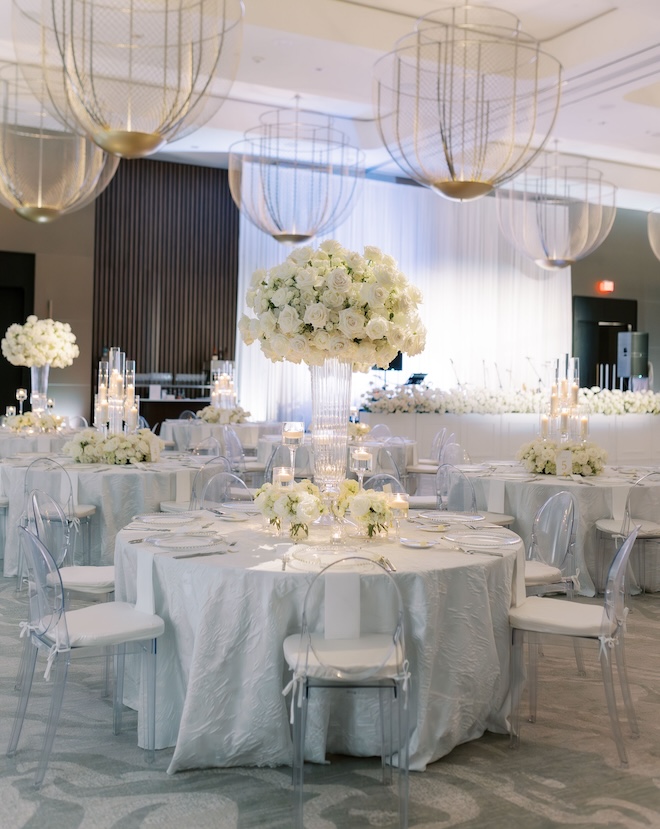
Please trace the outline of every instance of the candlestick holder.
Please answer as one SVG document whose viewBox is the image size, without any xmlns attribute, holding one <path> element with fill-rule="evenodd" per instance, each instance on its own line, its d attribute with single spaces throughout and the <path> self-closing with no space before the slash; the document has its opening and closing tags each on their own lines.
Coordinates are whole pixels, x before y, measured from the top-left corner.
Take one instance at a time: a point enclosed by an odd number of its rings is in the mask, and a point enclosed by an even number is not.
<svg viewBox="0 0 660 829">
<path fill-rule="evenodd" d="M 389 505 L 393 515 L 393 521 L 396 541 L 400 540 L 400 521 L 408 517 L 409 507 L 409 499 L 410 497 L 408 493 L 397 492 L 391 494 L 389 501 Z"/>
<path fill-rule="evenodd" d="M 282 429 L 282 444 L 288 447 L 290 454 L 290 465 L 295 471 L 295 461 L 297 448 L 302 445 L 304 437 L 304 432 L 305 426 L 303 422 L 298 421 L 284 422 Z"/>
<path fill-rule="evenodd" d="M 372 471 L 373 455 L 365 449 L 356 448 L 351 451 L 351 460 L 350 469 L 357 475 L 360 490 L 363 490 L 363 482 L 364 476 Z"/>
<path fill-rule="evenodd" d="M 27 390 L 24 388 L 18 388 L 15 395 L 18 402 L 19 408 L 19 415 L 23 415 L 23 409 L 24 403 L 27 398 Z"/>
</svg>

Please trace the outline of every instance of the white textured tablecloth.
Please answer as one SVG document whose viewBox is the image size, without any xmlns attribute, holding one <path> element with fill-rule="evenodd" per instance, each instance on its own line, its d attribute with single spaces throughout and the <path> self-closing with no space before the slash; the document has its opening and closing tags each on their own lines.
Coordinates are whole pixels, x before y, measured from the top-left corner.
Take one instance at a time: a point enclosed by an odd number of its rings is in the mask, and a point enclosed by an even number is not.
<svg viewBox="0 0 660 829">
<path fill-rule="evenodd" d="M 160 437 L 167 441 L 173 441 L 178 451 L 185 451 L 193 448 L 205 438 L 213 436 L 221 441 L 222 435 L 222 426 L 197 420 L 190 421 L 182 420 L 166 420 L 161 424 Z M 277 422 L 247 422 L 240 424 L 230 424 L 237 434 L 240 440 L 244 450 L 254 450 L 260 437 L 267 434 L 281 435 L 282 424 Z"/>
<path fill-rule="evenodd" d="M 92 546 L 90 559 L 92 564 L 112 564 L 114 559 L 115 535 L 137 513 L 158 511 L 161 501 L 189 499 L 192 477 L 205 459 L 165 460 L 151 464 L 116 466 L 93 464 L 76 464 L 64 458 L 57 458 L 71 478 L 74 502 L 96 506 L 96 513 L 92 518 Z M 17 571 L 18 532 L 17 527 L 19 518 L 24 508 L 24 491 L 27 466 L 35 458 L 24 458 L 17 460 L 5 460 L 0 467 L 0 479 L 3 492 L 9 499 L 4 560 L 4 576 L 15 576 Z M 181 492 L 177 493 L 177 484 L 182 485 L 181 474 L 187 477 L 187 498 L 181 498 Z M 62 476 L 57 470 L 43 474 Z"/>
<path fill-rule="evenodd" d="M 66 434 L 56 433 L 44 433 L 38 434 L 16 433 L 6 429 L 0 429 L 0 458 L 7 458 L 13 455 L 32 453 L 47 454 L 60 451 L 66 442 L 72 439 L 73 433 Z"/>
<path fill-rule="evenodd" d="M 373 472 L 382 472 L 379 462 L 379 452 L 381 448 L 387 449 L 391 454 L 401 474 L 405 473 L 406 467 L 415 463 L 417 459 L 417 442 L 409 439 L 403 439 L 399 443 L 387 443 L 383 441 L 372 441 L 366 440 L 359 443 L 349 443 L 349 459 L 351 449 L 360 447 L 373 454 Z M 273 451 L 281 442 L 280 436 L 272 435 L 264 435 L 259 438 L 257 445 L 257 460 L 264 465 L 268 463 Z M 310 435 L 305 435 L 305 446 L 312 452 L 312 444 Z"/>
<path fill-rule="evenodd" d="M 155 611 L 165 619 L 165 632 L 158 645 L 156 746 L 176 746 L 169 772 L 208 766 L 273 766 L 291 763 L 292 749 L 287 704 L 281 692 L 290 677 L 281 652 L 285 637 L 300 630 L 302 602 L 313 573 L 280 568 L 273 538 L 247 524 L 217 524 L 217 528 L 236 543 L 231 554 L 177 560 L 145 543 L 128 544 L 135 531 L 118 534 L 115 559 L 117 600 L 136 601 L 138 561 L 146 555 L 151 563 Z M 524 596 L 523 547 L 521 541 L 502 548 L 503 556 L 469 555 L 440 546 L 424 550 L 407 549 L 395 542 L 367 544 L 366 551 L 384 552 L 398 569 L 394 575 L 404 599 L 407 653 L 412 674 L 411 707 L 411 768 L 420 770 L 462 742 L 480 737 L 486 730 L 507 732 L 510 633 L 508 615 L 514 584 L 516 600 Z M 322 761 L 326 751 L 371 756 L 380 752 L 377 697 L 358 695 L 342 696 L 332 711 L 332 728 L 327 732 L 327 696 L 316 694 L 310 707 L 307 752 L 311 760 Z M 379 602 L 378 573 L 363 573 L 361 579 L 373 579 L 372 601 Z M 127 684 L 127 701 L 136 707 L 137 691 Z M 407 536 L 417 531 L 406 523 Z M 143 744 L 143 722 L 140 716 L 140 738 Z"/>
</svg>

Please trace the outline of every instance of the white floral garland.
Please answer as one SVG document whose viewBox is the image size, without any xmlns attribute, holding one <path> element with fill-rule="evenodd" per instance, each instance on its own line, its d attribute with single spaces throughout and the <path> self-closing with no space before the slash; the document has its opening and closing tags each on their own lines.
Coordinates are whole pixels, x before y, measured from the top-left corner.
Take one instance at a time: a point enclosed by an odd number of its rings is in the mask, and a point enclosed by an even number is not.
<svg viewBox="0 0 660 829">
<path fill-rule="evenodd" d="M 212 423 L 218 423 L 223 425 L 244 423 L 250 417 L 251 413 L 245 410 L 240 406 L 226 409 L 209 405 L 201 409 L 198 413 L 198 417 L 205 422 Z"/>
<path fill-rule="evenodd" d="M 3 356 L 14 366 L 40 367 L 48 364 L 56 368 L 62 368 L 71 365 L 74 359 L 79 356 L 79 349 L 69 323 L 64 323 L 50 319 L 39 319 L 34 315 L 29 315 L 24 325 L 16 323 L 9 326 L 0 344 Z"/>
<path fill-rule="evenodd" d="M 555 441 L 538 438 L 533 441 L 522 446 L 518 451 L 516 459 L 520 461 L 527 471 L 542 474 L 555 475 L 557 471 L 556 462 L 557 452 L 564 450 L 570 451 L 572 456 L 572 474 L 584 476 L 598 475 L 602 472 L 607 458 L 607 452 L 594 443 L 572 441 L 561 443 Z"/>
<path fill-rule="evenodd" d="M 165 443 L 148 429 L 140 429 L 136 433 L 105 436 L 101 433 L 92 429 L 86 429 L 64 445 L 63 451 L 72 457 L 76 463 L 101 463 L 122 465 L 143 462 L 154 462 L 160 460 L 160 455 Z"/>
</svg>

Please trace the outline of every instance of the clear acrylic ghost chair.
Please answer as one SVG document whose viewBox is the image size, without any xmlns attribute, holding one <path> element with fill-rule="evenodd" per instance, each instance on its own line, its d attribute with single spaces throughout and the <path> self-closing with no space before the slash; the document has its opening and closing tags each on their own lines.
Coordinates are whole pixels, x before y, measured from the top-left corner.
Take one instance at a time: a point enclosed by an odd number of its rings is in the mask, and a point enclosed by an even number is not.
<svg viewBox="0 0 660 829">
<path fill-rule="evenodd" d="M 255 513 L 259 512 L 253 505 L 253 497 L 244 481 L 235 474 L 227 472 L 220 472 L 213 475 L 206 483 L 203 490 L 201 500 L 201 508 L 220 512 L 229 511 L 233 509 L 243 512 Z"/>
<path fill-rule="evenodd" d="M 615 549 L 635 526 L 639 527 L 636 546 L 638 565 L 638 581 L 643 590 L 645 586 L 645 541 L 660 539 L 660 523 L 640 517 L 645 505 L 648 511 L 649 504 L 644 501 L 650 501 L 647 485 L 660 486 L 660 472 L 651 472 L 639 478 L 630 489 L 627 496 L 622 520 L 614 518 L 596 520 L 596 527 L 602 537 L 610 538 L 613 543 Z M 602 584 L 603 559 L 607 554 L 599 543 L 597 566 L 597 588 Z"/>
<path fill-rule="evenodd" d="M 431 445 L 430 453 L 428 458 L 420 458 L 418 463 L 422 465 L 438 465 L 441 450 L 447 438 L 447 431 L 446 427 L 444 427 L 434 434 Z"/>
<path fill-rule="evenodd" d="M 579 574 L 576 569 L 575 556 L 576 533 L 578 524 L 577 505 L 574 497 L 569 491 L 562 491 L 551 496 L 538 510 L 533 522 L 530 545 L 527 551 L 525 566 L 525 584 L 528 595 L 540 595 L 547 592 L 565 592 L 571 599 L 575 589 L 579 589 Z"/>
<path fill-rule="evenodd" d="M 447 442 L 442 448 L 440 452 L 439 459 L 440 464 L 448 464 L 457 465 L 470 463 L 470 457 L 466 450 L 458 442 Z"/>
<path fill-rule="evenodd" d="M 269 483 L 272 482 L 272 471 L 274 467 L 290 467 L 291 457 L 289 447 L 282 445 L 277 445 L 274 448 L 269 459 L 264 468 L 264 481 Z M 313 466 L 310 452 L 307 446 L 301 446 L 296 449 L 294 476 L 295 480 L 311 479 L 313 475 Z"/>
<path fill-rule="evenodd" d="M 184 410 L 179 414 L 178 419 L 181 420 L 193 420 L 197 419 L 197 413 L 191 410 Z"/>
<path fill-rule="evenodd" d="M 390 783 L 392 765 L 398 765 L 399 825 L 405 829 L 408 824 L 409 725 L 408 720 L 410 678 L 406 656 L 402 596 L 395 581 L 385 567 L 369 558 L 349 556 L 337 559 L 314 576 L 307 591 L 303 605 L 301 631 L 286 638 L 283 644 L 284 657 L 293 675 L 282 694 L 291 693 L 290 716 L 293 732 L 294 828 L 303 829 L 303 796 L 305 744 L 308 702 L 311 694 L 340 688 L 359 689 L 366 693 L 378 690 L 380 710 L 381 763 L 384 783 Z M 392 740 L 392 715 L 396 706 L 398 727 Z M 374 612 L 373 600 L 382 612 Z"/>
<path fill-rule="evenodd" d="M 512 629 L 511 688 L 512 695 L 511 746 L 518 747 L 520 738 L 521 679 L 523 675 L 522 654 L 524 641 L 528 642 L 528 673 L 530 721 L 536 721 L 537 706 L 538 642 L 549 635 L 577 640 L 581 644 L 590 642 L 598 645 L 603 682 L 613 736 L 622 766 L 627 766 L 628 760 L 618 714 L 612 667 L 612 657 L 616 660 L 618 675 L 628 723 L 633 736 L 638 736 L 639 732 L 629 687 L 625 660 L 624 637 L 627 609 L 625 605 L 625 583 L 628 561 L 637 533 L 636 527 L 621 545 L 610 568 L 606 584 L 604 605 L 600 606 L 536 596 L 527 597 L 523 603 L 510 609 L 509 620 Z"/>
<path fill-rule="evenodd" d="M 385 473 L 379 473 L 370 477 L 366 482 L 363 488 L 375 491 L 384 492 L 402 493 L 406 491 L 401 482 L 393 476 Z"/>
<path fill-rule="evenodd" d="M 15 756 L 29 700 L 39 651 L 47 653 L 45 679 L 50 680 L 51 696 L 43 745 L 35 774 L 35 786 L 39 787 L 43 781 L 52 749 L 61 709 L 69 665 L 72 657 L 98 656 L 112 646 L 116 659 L 116 675 L 113 711 L 113 728 L 115 735 L 121 731 L 124 661 L 127 652 L 139 652 L 143 658 L 142 710 L 146 713 L 147 729 L 147 761 L 153 761 L 155 744 L 155 703 L 156 639 L 164 632 L 164 622 L 160 617 L 124 602 L 111 602 L 95 604 L 71 611 L 66 610 L 62 581 L 53 557 L 37 537 L 24 527 L 19 527 L 19 538 L 24 550 L 28 576 L 28 620 L 22 627 L 22 634 L 30 637 L 24 677 L 7 753 L 9 757 Z"/>
<path fill-rule="evenodd" d="M 68 427 L 71 429 L 83 429 L 88 428 L 89 424 L 86 418 L 80 414 L 76 416 L 70 416 L 68 419 Z"/>
<path fill-rule="evenodd" d="M 472 482 L 464 473 L 451 464 L 445 463 L 440 465 L 436 474 L 436 509 L 474 514 L 478 513 L 476 495 Z"/>
<path fill-rule="evenodd" d="M 385 424 L 377 424 L 372 426 L 368 434 L 369 440 L 385 440 L 393 436 L 390 428 Z"/>
<path fill-rule="evenodd" d="M 265 469 L 265 464 L 255 460 L 246 460 L 242 444 L 238 435 L 234 428 L 229 425 L 222 426 L 222 443 L 224 447 L 224 454 L 230 461 L 232 465 L 232 472 L 242 477 L 248 482 L 253 485 L 259 485 L 263 482 Z"/>
<path fill-rule="evenodd" d="M 160 502 L 160 512 L 177 513 L 198 510 L 202 508 L 201 501 L 204 486 L 211 477 L 219 472 L 231 470 L 231 465 L 228 459 L 221 455 L 209 459 L 196 472 L 192 482 L 189 500 L 164 501 Z"/>
<path fill-rule="evenodd" d="M 222 455 L 221 448 L 219 440 L 212 436 L 208 436 L 199 442 L 192 450 L 192 454 L 198 456 L 207 456 L 214 457 Z"/>
<path fill-rule="evenodd" d="M 138 418 L 138 428 L 141 429 L 150 429 L 150 426 L 148 422 L 144 416 L 140 415 Z"/>
<path fill-rule="evenodd" d="M 378 451 L 377 456 L 377 468 L 379 472 L 391 475 L 401 481 L 401 471 L 399 466 L 390 450 L 385 447 L 381 447 Z"/>
</svg>

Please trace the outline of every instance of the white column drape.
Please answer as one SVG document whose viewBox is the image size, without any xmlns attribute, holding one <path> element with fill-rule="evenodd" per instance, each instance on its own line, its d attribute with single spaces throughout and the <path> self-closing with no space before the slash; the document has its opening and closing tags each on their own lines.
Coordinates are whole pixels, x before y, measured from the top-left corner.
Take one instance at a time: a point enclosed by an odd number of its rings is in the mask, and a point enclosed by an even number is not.
<svg viewBox="0 0 660 829">
<path fill-rule="evenodd" d="M 554 359 L 571 350 L 571 269 L 548 273 L 517 253 L 501 235 L 497 223 L 495 200 L 488 198 L 460 205 L 446 201 L 426 188 L 367 179 L 362 196 L 348 220 L 330 235 L 347 248 L 360 251 L 366 245 L 375 245 L 398 260 L 400 269 L 422 290 L 425 300 L 420 312 L 428 332 L 425 352 L 411 359 L 404 355 L 402 372 L 388 372 L 387 384 L 402 382 L 413 372 L 427 373 L 426 382 L 433 387 L 450 388 L 456 385 L 511 389 L 548 383 Z M 245 346 L 237 335 L 237 383 L 241 405 L 250 411 L 254 419 L 309 419 L 310 387 L 308 367 L 267 361 L 256 344 Z M 244 297 L 252 272 L 282 262 L 290 251 L 240 217 L 238 316 L 245 312 Z M 371 381 L 382 387 L 383 372 L 353 376 L 353 396 L 356 403 Z"/>
</svg>

